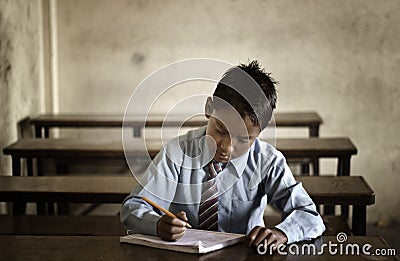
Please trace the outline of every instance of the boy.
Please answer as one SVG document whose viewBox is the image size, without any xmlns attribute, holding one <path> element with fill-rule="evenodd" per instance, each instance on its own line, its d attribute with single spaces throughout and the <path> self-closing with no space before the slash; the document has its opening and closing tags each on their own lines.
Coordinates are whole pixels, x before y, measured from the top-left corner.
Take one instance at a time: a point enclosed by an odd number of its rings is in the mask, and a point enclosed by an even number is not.
<svg viewBox="0 0 400 261">
<path fill-rule="evenodd" d="M 130 232 L 156 235 L 165 240 L 178 240 L 185 233 L 187 222 L 195 228 L 247 234 L 247 245 L 255 247 L 262 243 L 278 245 L 310 239 L 320 236 L 325 229 L 323 222 L 314 204 L 300 183 L 296 182 L 281 153 L 271 146 L 257 138 L 259 134 L 269 124 L 276 101 L 275 81 L 261 68 L 257 61 L 252 61 L 248 65 L 242 64 L 227 71 L 219 82 L 213 96 L 207 99 L 205 109 L 208 120 L 207 126 L 197 129 L 175 139 L 166 145 L 155 158 L 140 181 L 141 185 L 134 188 L 132 194 L 125 199 L 121 211 L 121 220 Z M 263 215 L 267 202 L 282 211 L 283 221 L 273 228 L 264 228 Z M 174 213 L 179 218 L 173 218 L 161 212 L 142 200 L 140 196 L 145 196 Z"/>
</svg>

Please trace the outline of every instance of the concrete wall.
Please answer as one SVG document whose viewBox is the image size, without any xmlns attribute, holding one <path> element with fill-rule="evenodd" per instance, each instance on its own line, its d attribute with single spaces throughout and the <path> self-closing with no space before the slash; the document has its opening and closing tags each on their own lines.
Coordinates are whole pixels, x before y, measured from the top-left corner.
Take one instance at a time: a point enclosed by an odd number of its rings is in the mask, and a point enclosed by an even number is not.
<svg viewBox="0 0 400 261">
<path fill-rule="evenodd" d="M 267 68 L 280 83 L 279 90 L 278 111 L 299 110 L 317 110 L 325 121 L 321 129 L 321 136 L 350 136 L 360 151 L 352 161 L 352 173 L 364 175 L 376 192 L 376 204 L 368 209 L 369 220 L 373 221 L 381 218 L 398 218 L 400 214 L 400 202 L 398 189 L 400 164 L 400 142 L 398 136 L 400 109 L 398 101 L 400 97 L 399 78 L 396 74 L 400 71 L 400 3 L 396 0 L 337 0 L 227 1 L 198 1 L 84 0 L 58 0 L 59 64 L 59 98 L 61 112 L 81 112 L 122 113 L 134 89 L 147 76 L 161 67 L 178 60 L 200 57 L 218 59 L 234 64 L 256 58 Z M 0 5 L 0 103 L 1 148 L 17 139 L 16 122 L 24 117 L 39 112 L 43 101 L 40 94 L 40 1 L 9 1 L 1 0 Z M 178 99 L 194 93 L 211 93 L 213 85 L 195 82 L 190 88 L 176 88 L 166 94 L 159 104 L 159 110 L 167 110 Z M 1 175 L 11 174 L 10 159 L 0 156 Z M 321 167 L 324 173 L 334 172 L 334 161 L 324 160 Z M 197 112 L 202 109 L 204 103 L 198 102 L 185 109 Z"/>
<path fill-rule="evenodd" d="M 256 58 L 267 68 L 280 83 L 279 90 L 278 110 L 317 110 L 325 121 L 321 131 L 321 136 L 350 136 L 360 152 L 352 161 L 352 173 L 364 175 L 376 192 L 376 204 L 368 209 L 369 220 L 400 217 L 400 205 L 398 185 L 400 180 L 400 142 L 398 136 L 400 108 L 398 104 L 400 93 L 398 73 L 400 69 L 400 3 L 395 0 L 379 1 L 365 0 L 251 1 L 178 1 L 117 1 L 105 0 L 97 1 L 66 0 L 58 2 L 60 65 L 60 112 L 85 112 L 122 113 L 133 90 L 144 78 L 160 67 L 179 60 L 200 57 L 218 59 L 235 64 Z M 322 161 L 322 171 L 333 173 L 335 161 Z M 186 94 L 172 90 L 169 97 L 176 98 Z M 201 109 L 203 104 L 199 103 L 188 109 Z M 211 93 L 212 87 L 206 86 L 206 91 Z"/>
<path fill-rule="evenodd" d="M 41 101 L 40 90 L 40 33 L 40 3 L 38 0 L 34 1 L 27 1 L 23 0 L 15 1 L 9 1 L 1 0 L 0 3 L 0 130 L 0 147 L 1 149 L 17 140 L 17 123 L 25 117 L 39 113 Z M 11 175 L 11 161 L 9 156 L 4 156 L 1 151 L 0 160 L 0 175 Z"/>
</svg>

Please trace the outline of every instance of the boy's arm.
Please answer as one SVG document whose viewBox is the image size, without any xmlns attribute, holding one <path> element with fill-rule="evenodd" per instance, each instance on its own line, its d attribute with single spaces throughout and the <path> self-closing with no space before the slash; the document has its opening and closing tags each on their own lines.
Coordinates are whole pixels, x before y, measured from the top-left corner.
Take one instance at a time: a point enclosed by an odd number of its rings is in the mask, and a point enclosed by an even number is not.
<svg viewBox="0 0 400 261">
<path fill-rule="evenodd" d="M 140 197 L 144 196 L 166 209 L 168 209 L 176 191 L 177 177 L 177 173 L 174 165 L 168 158 L 162 150 L 153 161 L 142 177 L 138 180 L 139 184 L 134 188 L 130 196 L 125 199 L 121 207 L 120 218 L 129 233 L 139 233 L 157 236 L 157 223 L 164 213 L 153 207 L 141 199 Z"/>
<path fill-rule="evenodd" d="M 136 233 L 152 235 L 156 236 L 157 234 L 156 225 L 162 214 L 158 211 L 149 206 L 140 199 L 135 197 L 133 193 L 128 197 L 127 197 L 123 203 L 120 213 L 120 218 L 125 227 L 128 231 L 128 233 Z"/>
<path fill-rule="evenodd" d="M 270 204 L 273 205 L 282 211 L 283 222 L 274 227 L 285 233 L 288 239 L 287 243 L 291 243 L 299 241 L 312 239 L 321 235 L 326 230 L 322 219 L 317 211 L 315 205 L 303 187 L 301 183 L 295 180 L 283 157 L 271 168 L 267 178 L 265 190 Z"/>
</svg>

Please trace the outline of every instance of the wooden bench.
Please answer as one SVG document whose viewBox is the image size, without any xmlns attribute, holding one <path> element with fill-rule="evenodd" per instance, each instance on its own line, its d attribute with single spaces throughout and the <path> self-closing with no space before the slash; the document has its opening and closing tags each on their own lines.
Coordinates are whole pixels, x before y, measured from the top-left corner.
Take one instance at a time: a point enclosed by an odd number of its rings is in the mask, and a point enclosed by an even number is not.
<svg viewBox="0 0 400 261">
<path fill-rule="evenodd" d="M 60 127 L 65 128 L 93 128 L 106 127 L 104 128 L 126 127 L 133 128 L 134 132 L 134 137 L 141 137 L 141 133 L 144 126 L 149 127 L 180 127 L 181 125 L 187 127 L 196 127 L 206 125 L 207 119 L 202 115 L 198 115 L 186 120 L 185 115 L 177 115 L 169 116 L 165 119 L 165 115 L 159 114 L 153 114 L 147 117 L 145 115 L 127 116 L 124 119 L 123 115 L 106 115 L 84 114 L 43 114 L 37 116 L 30 120 L 35 130 L 35 137 L 49 138 L 50 128 Z M 310 137 L 319 137 L 319 127 L 323 122 L 320 116 L 315 112 L 279 112 L 274 114 L 275 124 L 278 127 L 289 127 L 293 128 L 304 127 L 308 128 Z M 319 162 L 317 157 L 310 160 L 313 167 L 314 173 L 319 173 Z M 310 161 L 302 159 L 302 173 L 309 173 L 309 165 Z"/>
<path fill-rule="evenodd" d="M 202 115 L 196 116 L 186 120 L 184 116 L 177 115 L 169 116 L 166 120 L 164 115 L 155 115 L 153 114 L 147 117 L 146 122 L 144 124 L 145 115 L 127 115 L 124 120 L 123 115 L 106 115 L 84 114 L 42 114 L 31 119 L 31 123 L 33 124 L 35 131 L 35 136 L 48 138 L 50 128 L 59 127 L 68 128 L 66 127 L 82 128 L 105 127 L 133 127 L 134 129 L 135 137 L 140 137 L 143 126 L 150 127 L 159 127 L 163 126 L 168 127 L 173 127 L 188 126 L 193 127 L 206 125 L 207 119 Z M 309 137 L 318 137 L 319 133 L 319 126 L 323 122 L 320 116 L 315 112 L 278 112 L 274 114 L 276 127 L 307 127 L 309 130 Z"/>
<path fill-rule="evenodd" d="M 23 203 L 27 202 L 92 203 L 121 203 L 130 192 L 137 181 L 132 177 L 110 176 L 62 176 L 24 177 L 0 176 L 0 201 L 7 202 Z M 304 187 L 316 204 L 341 205 L 353 205 L 353 211 L 352 230 L 355 235 L 366 235 L 366 206 L 374 204 L 375 200 L 375 194 L 366 181 L 360 176 L 343 177 L 331 176 L 320 176 L 312 177 L 300 176 L 295 179 L 303 183 Z"/>
<path fill-rule="evenodd" d="M 20 176 L 21 172 L 20 163 L 22 159 L 27 159 L 28 175 L 32 175 L 33 171 L 32 164 L 32 159 L 49 158 L 95 158 L 124 159 L 125 154 L 129 157 L 155 157 L 162 147 L 161 140 L 146 140 L 146 145 L 141 138 L 133 138 L 128 142 L 126 142 L 124 151 L 121 141 L 117 141 L 64 139 L 22 139 L 3 149 L 3 153 L 12 157 L 12 172 L 14 176 Z M 342 138 L 294 138 L 278 139 L 276 145 L 277 149 L 283 153 L 287 159 L 294 158 L 321 158 L 326 157 L 338 159 L 337 175 L 350 175 L 350 160 L 353 155 L 357 154 L 357 149 L 349 138 Z"/>
<path fill-rule="evenodd" d="M 322 176 L 316 177 L 304 176 L 300 176 L 295 179 L 301 181 L 304 187 L 316 204 L 327 205 L 341 205 L 343 210 L 347 210 L 344 206 L 352 206 L 353 213 L 352 214 L 352 230 L 355 235 L 366 235 L 366 206 L 375 204 L 375 193 L 362 176 Z M 347 213 L 342 213 L 343 216 L 347 217 Z M 325 213 L 329 215 L 333 213 Z"/>
<path fill-rule="evenodd" d="M 276 148 L 284 154 L 287 159 L 296 158 L 337 158 L 337 175 L 342 175 L 346 176 L 350 175 L 350 165 L 351 157 L 357 154 L 357 149 L 349 137 L 335 137 L 333 138 L 287 138 L 277 139 L 276 144 Z"/>
</svg>

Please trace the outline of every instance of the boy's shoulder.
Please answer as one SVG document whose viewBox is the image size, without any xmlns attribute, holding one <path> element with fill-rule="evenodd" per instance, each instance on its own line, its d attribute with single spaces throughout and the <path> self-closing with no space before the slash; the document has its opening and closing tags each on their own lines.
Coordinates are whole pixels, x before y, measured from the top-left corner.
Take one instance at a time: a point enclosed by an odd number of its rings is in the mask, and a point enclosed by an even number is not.
<svg viewBox="0 0 400 261">
<path fill-rule="evenodd" d="M 189 142 L 196 141 L 199 139 L 200 139 L 206 135 L 206 127 L 208 126 L 203 126 L 193 130 L 190 130 L 186 133 L 177 137 L 176 138 L 181 142 Z"/>
<path fill-rule="evenodd" d="M 206 126 L 205 126 L 189 131 L 188 132 L 182 135 L 177 136 L 168 141 L 167 143 L 163 145 L 164 149 L 168 152 L 172 152 L 176 154 L 180 154 L 189 152 L 193 153 L 197 153 L 201 150 L 204 145 L 205 140 L 204 139 L 206 131 Z"/>
<path fill-rule="evenodd" d="M 262 140 L 259 138 L 257 138 L 254 143 L 252 147 L 252 153 L 257 156 L 263 160 L 270 162 L 273 161 L 285 161 L 285 158 L 283 154 L 278 150 L 269 142 Z"/>
<path fill-rule="evenodd" d="M 211 159 L 205 148 L 205 140 L 206 126 L 193 130 L 189 131 L 182 135 L 176 137 L 172 139 L 167 143 L 163 147 L 163 151 L 161 154 L 167 156 L 168 160 L 172 161 L 176 165 L 182 167 L 186 167 L 191 169 L 195 169 L 202 165 L 202 162 L 207 161 L 207 158 L 209 163 Z M 206 153 L 201 153 L 204 151 Z"/>
<path fill-rule="evenodd" d="M 197 147 L 201 145 L 199 142 L 206 134 L 206 126 L 205 126 L 192 130 L 190 130 L 184 134 L 177 136 L 173 138 L 168 142 L 167 146 L 171 147 L 172 146 L 178 146 L 183 149 L 189 147 L 189 148 L 194 146 Z"/>
</svg>

